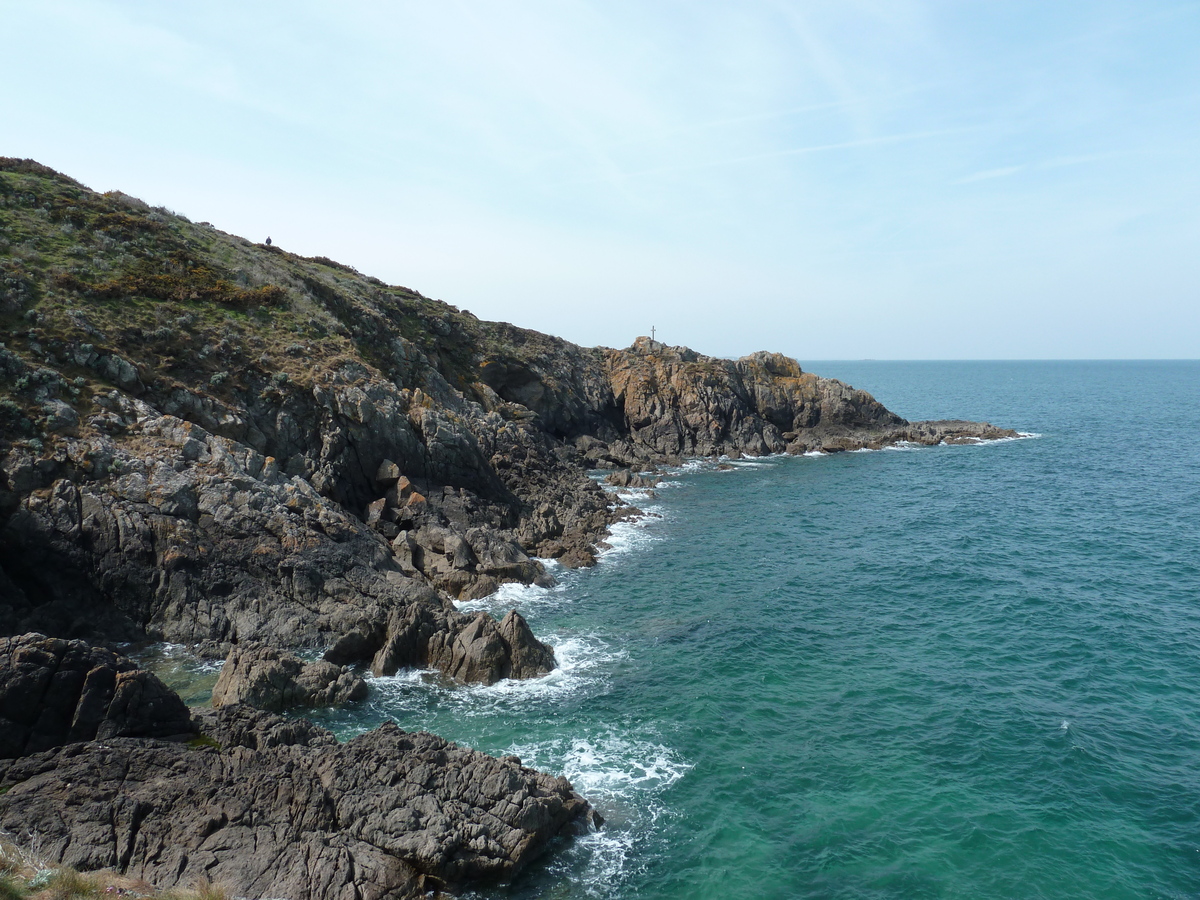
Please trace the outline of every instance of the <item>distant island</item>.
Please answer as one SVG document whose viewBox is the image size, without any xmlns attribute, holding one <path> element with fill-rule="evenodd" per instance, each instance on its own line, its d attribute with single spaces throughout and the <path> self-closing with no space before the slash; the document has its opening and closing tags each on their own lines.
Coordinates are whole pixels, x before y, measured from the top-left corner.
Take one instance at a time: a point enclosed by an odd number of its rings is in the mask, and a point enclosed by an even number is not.
<svg viewBox="0 0 1200 900">
<path fill-rule="evenodd" d="M 83 870 L 108 869 L 167 888 L 209 879 L 239 895 L 338 898 L 412 897 L 510 878 L 560 834 L 599 826 L 600 818 L 566 780 L 388 725 L 345 744 L 284 710 L 356 702 L 366 690 L 353 667 L 387 675 L 406 667 L 432 668 L 463 684 L 537 677 L 555 668 L 555 656 L 514 610 L 502 620 L 458 611 L 453 601 L 485 597 L 507 582 L 546 583 L 542 558 L 589 567 L 612 524 L 637 513 L 611 489 L 655 483 L 657 470 L 691 458 L 845 451 L 901 443 L 966 443 L 1017 436 L 1010 430 L 964 421 L 907 422 L 863 392 L 802 370 L 795 360 L 770 352 L 727 361 L 639 336 L 627 349 L 590 348 L 471 314 L 323 257 L 306 258 L 237 237 L 118 192 L 100 194 L 34 161 L 2 158 L 0 176 L 0 628 L 0 831 L 38 835 L 44 858 Z M 182 643 L 199 657 L 226 660 L 211 710 L 189 710 L 174 693 L 114 649 L 151 641 Z"/>
</svg>

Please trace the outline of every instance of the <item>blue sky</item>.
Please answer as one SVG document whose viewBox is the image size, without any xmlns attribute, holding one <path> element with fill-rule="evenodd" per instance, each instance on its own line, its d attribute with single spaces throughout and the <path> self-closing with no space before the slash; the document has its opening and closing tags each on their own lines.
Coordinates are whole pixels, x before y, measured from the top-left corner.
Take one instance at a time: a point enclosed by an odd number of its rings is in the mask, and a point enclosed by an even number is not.
<svg viewBox="0 0 1200 900">
<path fill-rule="evenodd" d="M 101 190 L 120 189 L 224 229 L 307 255 L 323 254 L 487 317 L 555 333 L 584 344 L 624 346 L 655 325 L 661 338 L 721 356 L 776 349 L 803 359 L 1200 357 L 1200 2 L 1026 2 L 1022 0 L 640 0 L 510 0 L 506 2 L 102 2 L 98 0 L 0 0 L 4 52 L 0 56 L 0 154 L 33 157 Z"/>
</svg>

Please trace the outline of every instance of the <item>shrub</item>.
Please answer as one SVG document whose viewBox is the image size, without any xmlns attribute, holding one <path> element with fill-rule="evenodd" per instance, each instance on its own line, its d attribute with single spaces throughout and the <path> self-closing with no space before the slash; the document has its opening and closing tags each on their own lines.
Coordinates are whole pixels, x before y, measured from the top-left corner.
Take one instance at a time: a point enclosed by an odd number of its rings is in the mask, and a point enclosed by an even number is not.
<svg viewBox="0 0 1200 900">
<path fill-rule="evenodd" d="M 72 272 L 59 273 L 52 278 L 55 287 L 76 292 L 95 299 L 112 300 L 135 296 L 162 301 L 208 301 L 243 309 L 266 306 L 280 306 L 286 304 L 287 292 L 278 285 L 268 284 L 253 288 L 240 287 L 206 265 L 196 263 L 181 254 L 173 254 L 167 259 L 154 263 L 144 260 L 135 265 L 131 270 L 117 277 L 93 283 L 84 280 Z"/>
</svg>

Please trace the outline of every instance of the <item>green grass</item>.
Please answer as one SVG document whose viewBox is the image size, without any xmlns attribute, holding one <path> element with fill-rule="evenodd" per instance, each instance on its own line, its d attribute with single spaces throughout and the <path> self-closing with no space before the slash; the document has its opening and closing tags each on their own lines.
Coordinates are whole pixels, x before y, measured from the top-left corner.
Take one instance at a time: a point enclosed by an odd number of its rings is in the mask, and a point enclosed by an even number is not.
<svg viewBox="0 0 1200 900">
<path fill-rule="evenodd" d="M 0 330 L 7 348 L 32 369 L 50 366 L 62 375 L 66 385 L 52 390 L 17 377 L 0 378 L 0 398 L 14 404 L 0 410 L 0 426 L 20 440 L 44 439 L 42 403 L 49 397 L 72 404 L 83 421 L 93 413 L 92 396 L 116 387 L 95 363 L 90 367 L 75 363 L 75 350 L 89 344 L 100 354 L 118 354 L 135 366 L 152 399 L 181 388 L 237 408 L 254 405 L 262 397 L 305 392 L 346 361 L 358 361 L 406 387 L 431 387 L 424 360 L 397 351 L 397 337 L 413 344 L 448 383 L 472 400 L 480 400 L 481 364 L 487 359 L 523 363 L 543 358 L 549 339 L 501 324 L 484 323 L 469 314 L 404 287 L 388 285 L 326 257 L 305 258 L 256 244 L 118 193 L 99 194 L 65 176 L 28 161 L 0 158 Z"/>
</svg>

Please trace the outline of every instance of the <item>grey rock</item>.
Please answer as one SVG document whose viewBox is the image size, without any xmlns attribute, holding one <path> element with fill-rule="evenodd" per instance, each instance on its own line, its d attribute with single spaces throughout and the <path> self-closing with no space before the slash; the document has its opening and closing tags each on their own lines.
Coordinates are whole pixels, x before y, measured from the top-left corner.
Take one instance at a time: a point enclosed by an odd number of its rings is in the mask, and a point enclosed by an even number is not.
<svg viewBox="0 0 1200 900">
<path fill-rule="evenodd" d="M 464 627 L 453 633 L 436 635 L 428 644 L 429 662 L 459 680 L 491 684 L 503 678 L 526 678 L 544 674 L 553 670 L 555 663 L 552 649 L 535 638 L 523 617 L 513 609 L 499 625 L 487 613 L 477 612 Z"/>
<path fill-rule="evenodd" d="M 366 698 L 368 690 L 364 681 L 345 668 L 326 661 L 306 662 L 293 654 L 256 643 L 235 645 L 229 652 L 213 690 L 212 703 L 214 708 L 237 703 L 244 703 L 259 709 L 279 712 L 296 707 L 337 707 Z"/>
<path fill-rule="evenodd" d="M 376 487 L 381 490 L 385 490 L 396 483 L 401 478 L 401 471 L 399 467 L 394 461 L 384 459 L 380 464 L 376 472 L 375 479 Z"/>
<path fill-rule="evenodd" d="M 79 416 L 70 405 L 60 400 L 47 400 L 42 403 L 42 409 L 45 416 L 45 426 L 48 431 L 63 433 L 75 433 L 80 423 Z"/>
<path fill-rule="evenodd" d="M 193 733 L 190 711 L 154 674 L 139 670 L 133 661 L 102 648 L 93 647 L 82 641 L 65 641 L 34 633 L 0 639 L 0 758 L 13 758 L 68 743 L 121 736 L 169 737 Z"/>
<path fill-rule="evenodd" d="M 205 714 L 199 720 L 212 747 L 195 748 L 154 740 L 121 738 L 71 745 L 0 764 L 0 828 L 15 834 L 37 833 L 44 858 L 85 870 L 107 868 L 169 888 L 208 878 L 240 896 L 322 900 L 376 900 L 419 897 L 432 890 L 455 890 L 511 878 L 538 856 L 557 835 L 575 833 L 599 822 L 589 805 L 564 780 L 523 768 L 515 758 L 495 759 L 424 733 L 405 733 L 390 723 L 341 745 L 317 726 L 231 705 Z"/>
<path fill-rule="evenodd" d="M 616 487 L 644 489 L 656 487 L 662 479 L 655 475 L 647 475 L 635 474 L 629 469 L 623 469 L 616 472 L 611 473 L 605 477 L 605 483 Z"/>
</svg>

